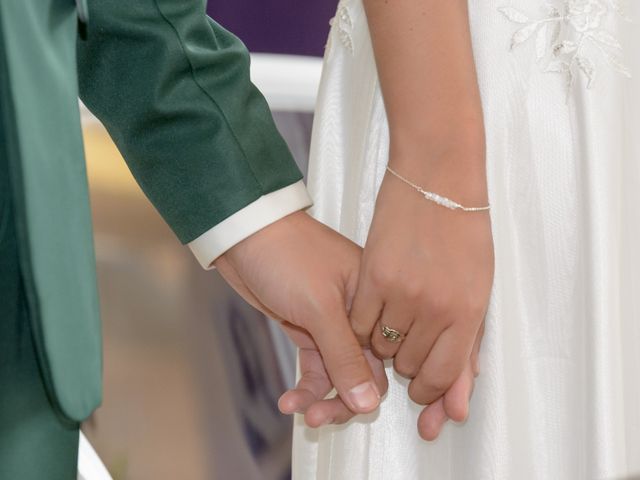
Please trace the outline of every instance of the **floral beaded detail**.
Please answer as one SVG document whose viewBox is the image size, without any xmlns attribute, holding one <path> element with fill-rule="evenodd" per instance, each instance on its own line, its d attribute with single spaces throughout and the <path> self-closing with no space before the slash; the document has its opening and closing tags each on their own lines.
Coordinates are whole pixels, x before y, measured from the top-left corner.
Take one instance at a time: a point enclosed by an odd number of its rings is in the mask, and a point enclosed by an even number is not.
<svg viewBox="0 0 640 480">
<path fill-rule="evenodd" d="M 544 72 L 560 73 L 567 75 L 567 89 L 571 90 L 577 75 L 581 74 L 586 77 L 588 89 L 594 85 L 599 64 L 603 61 L 625 77 L 632 77 L 622 58 L 622 45 L 606 28 L 606 23 L 618 17 L 628 21 L 628 17 L 625 13 L 619 0 L 562 0 L 562 2 L 548 3 L 544 8 L 545 15 L 536 19 L 513 7 L 505 6 L 498 9 L 509 21 L 522 25 L 513 35 L 511 41 L 511 49 L 535 38 L 536 57 Z"/>
<path fill-rule="evenodd" d="M 354 53 L 354 46 L 352 37 L 353 25 L 349 11 L 347 7 L 343 5 L 339 6 L 335 17 L 330 20 L 332 27 L 337 29 L 337 33 L 341 42 L 346 49 L 352 54 Z"/>
</svg>

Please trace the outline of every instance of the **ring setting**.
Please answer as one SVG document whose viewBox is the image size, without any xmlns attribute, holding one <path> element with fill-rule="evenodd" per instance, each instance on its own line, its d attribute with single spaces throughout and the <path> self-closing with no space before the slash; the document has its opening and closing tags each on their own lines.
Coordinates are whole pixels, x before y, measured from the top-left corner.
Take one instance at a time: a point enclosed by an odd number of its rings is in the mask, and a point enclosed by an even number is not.
<svg viewBox="0 0 640 480">
<path fill-rule="evenodd" d="M 392 343 L 398 343 L 403 340 L 404 336 L 401 332 L 386 325 L 381 325 L 381 333 L 383 337 L 388 341 Z"/>
</svg>

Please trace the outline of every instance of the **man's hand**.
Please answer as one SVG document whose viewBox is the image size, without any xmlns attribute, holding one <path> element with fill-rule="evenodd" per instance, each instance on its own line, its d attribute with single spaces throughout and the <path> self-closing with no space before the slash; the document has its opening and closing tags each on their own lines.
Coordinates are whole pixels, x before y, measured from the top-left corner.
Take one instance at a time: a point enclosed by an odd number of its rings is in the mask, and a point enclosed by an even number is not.
<svg viewBox="0 0 640 480">
<path fill-rule="evenodd" d="M 345 404 L 339 396 L 333 398 L 325 399 L 333 388 L 321 356 L 315 347 L 299 349 L 299 364 L 301 376 L 295 388 L 283 394 L 278 403 L 280 411 L 285 414 L 299 413 L 304 414 L 306 424 L 310 427 L 318 427 L 330 424 L 341 424 L 345 423 L 356 415 Z M 385 392 L 388 385 L 383 363 L 372 354 L 370 350 L 366 349 L 364 354 L 373 371 L 379 390 Z"/>
<path fill-rule="evenodd" d="M 283 394 L 279 402 L 280 409 L 284 414 L 304 413 L 307 426 L 316 427 L 331 424 L 343 424 L 350 420 L 355 414 L 349 410 L 339 398 L 323 400 L 332 387 L 320 356 L 315 349 L 300 349 L 300 365 L 301 377 L 296 388 Z M 418 432 L 424 440 L 431 441 L 437 439 L 446 421 L 463 422 L 468 416 L 470 399 L 473 392 L 475 378 L 479 373 L 479 351 L 484 329 L 484 324 L 477 335 L 471 356 L 463 371 L 446 393 L 434 402 L 424 408 L 418 419 Z M 370 362 L 379 385 L 387 387 L 387 379 L 380 363 L 369 349 L 365 349 L 365 355 Z"/>
<path fill-rule="evenodd" d="M 302 212 L 296 212 L 261 230 L 238 244 L 216 260 L 214 264 L 225 280 L 248 302 L 268 316 L 280 322 L 304 355 L 314 356 L 318 368 L 325 368 L 330 381 L 340 397 L 328 405 L 346 407 L 353 413 L 367 413 L 377 409 L 386 386 L 382 364 L 371 356 L 367 359 L 350 326 L 347 313 L 356 290 L 361 252 L 358 246 Z M 329 383 L 311 393 L 304 404 L 305 410 L 328 393 Z M 296 399 L 305 394 L 305 383 L 292 393 Z M 372 366 L 376 368 L 380 384 L 376 384 Z M 313 409 L 308 420 L 314 423 Z"/>
</svg>

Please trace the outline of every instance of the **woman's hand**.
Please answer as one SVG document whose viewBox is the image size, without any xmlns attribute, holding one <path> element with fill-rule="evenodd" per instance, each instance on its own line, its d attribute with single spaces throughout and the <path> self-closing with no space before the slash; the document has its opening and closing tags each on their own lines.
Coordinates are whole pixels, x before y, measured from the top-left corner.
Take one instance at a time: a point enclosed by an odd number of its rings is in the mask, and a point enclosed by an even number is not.
<svg viewBox="0 0 640 480">
<path fill-rule="evenodd" d="M 281 412 L 287 414 L 299 413 L 304 414 L 306 424 L 311 427 L 345 423 L 355 416 L 338 397 L 324 399 L 333 388 L 319 353 L 313 346 L 299 349 L 299 365 L 301 376 L 295 388 L 282 395 L 279 402 Z M 474 387 L 474 379 L 479 373 L 478 354 L 483 332 L 482 326 L 476 338 L 471 357 L 460 376 L 454 382 L 449 390 L 441 397 L 422 411 L 418 420 L 418 432 L 423 439 L 430 441 L 438 437 L 446 421 L 450 419 L 457 422 L 463 422 L 468 415 L 470 398 Z M 381 391 L 387 391 L 387 380 L 382 364 L 369 350 L 365 350 L 365 356 L 370 364 Z M 300 344 L 306 343 L 304 339 L 298 338 L 295 343 Z M 291 332 L 296 336 L 300 333 Z"/>
<path fill-rule="evenodd" d="M 350 317 L 354 330 L 362 345 L 369 345 L 379 358 L 394 358 L 394 367 L 400 375 L 410 378 L 409 395 L 417 404 L 430 404 L 442 397 L 463 374 L 469 363 L 487 308 L 492 284 L 494 257 L 489 212 L 466 212 L 448 209 L 428 201 L 415 190 L 388 173 L 381 187 L 371 228 L 363 256 L 359 283 Z M 482 149 L 460 150 L 452 149 L 430 162 L 425 161 L 418 167 L 413 158 L 392 154 L 392 168 L 426 190 L 433 191 L 467 206 L 483 206 L 488 204 Z M 402 342 L 394 343 L 383 336 L 383 325 L 403 333 Z"/>
<path fill-rule="evenodd" d="M 408 185 L 390 174 L 385 177 L 378 196 L 375 213 L 364 253 L 359 284 L 351 314 L 352 324 L 362 344 L 371 344 L 373 351 L 382 358 L 394 357 L 394 367 L 402 375 L 410 378 L 409 395 L 416 403 L 429 404 L 418 421 L 422 437 L 431 438 L 433 431 L 427 419 L 441 419 L 451 403 L 451 391 L 472 385 L 468 367 L 486 310 L 493 278 L 493 246 L 488 212 L 453 211 L 430 202 Z M 467 0 L 404 0 L 399 4 L 382 0 L 362 0 L 366 11 L 391 140 L 389 166 L 416 185 L 467 206 L 487 206 L 483 115 L 472 50 Z M 406 335 L 401 343 L 392 343 L 381 334 L 384 325 Z M 453 417 L 466 417 L 468 402 L 464 401 Z"/>
<path fill-rule="evenodd" d="M 287 392 L 280 398 L 279 405 L 281 411 L 286 414 L 299 413 L 304 414 L 305 421 L 309 427 L 345 423 L 355 415 L 338 396 L 333 398 L 325 398 L 333 388 L 320 354 L 308 335 L 301 331 L 288 327 L 288 334 L 300 348 L 300 379 L 294 389 Z M 463 360 L 460 375 L 452 379 L 450 387 L 423 410 L 418 420 L 418 432 L 423 439 L 430 440 L 437 438 L 447 420 L 462 422 L 468 417 L 470 399 L 473 389 L 474 379 L 479 373 L 478 355 L 484 328 L 481 322 L 473 335 L 471 351 Z M 387 381 L 382 365 L 369 349 L 364 349 L 365 357 L 369 363 L 380 391 L 385 392 L 387 388 Z M 441 208 L 436 205 L 424 205 L 425 200 L 413 191 L 420 201 L 418 210 L 434 207 Z M 361 301 L 366 305 L 374 302 L 381 297 L 377 292 L 371 299 L 361 296 Z M 380 335 L 361 335 L 368 345 L 373 337 L 377 343 L 381 339 Z M 484 181 L 478 183 L 472 175 L 468 176 L 462 175 L 462 179 L 473 179 L 472 183 L 482 185 Z M 491 247 L 488 252 L 488 264 L 492 268 L 492 252 Z M 385 340 L 382 344 L 382 349 L 399 344 L 390 344 Z M 403 281 L 398 281 L 395 288 L 402 289 Z M 471 187 L 467 197 L 478 196 L 477 192 L 471 195 Z M 413 339 L 419 344 L 421 339 L 417 337 Z M 424 254 L 424 248 L 417 248 Z M 491 244 L 490 230 L 488 242 Z M 475 170 L 469 167 L 468 172 Z M 488 218 L 485 212 L 484 217 Z"/>
</svg>

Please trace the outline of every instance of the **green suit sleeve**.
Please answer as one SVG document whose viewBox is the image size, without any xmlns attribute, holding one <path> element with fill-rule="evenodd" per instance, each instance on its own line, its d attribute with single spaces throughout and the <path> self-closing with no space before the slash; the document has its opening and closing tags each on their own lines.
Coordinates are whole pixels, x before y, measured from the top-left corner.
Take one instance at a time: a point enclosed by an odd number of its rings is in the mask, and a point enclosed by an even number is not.
<svg viewBox="0 0 640 480">
<path fill-rule="evenodd" d="M 267 103 L 249 79 L 249 55 L 242 42 L 207 17 L 203 0 L 91 0 L 89 4 L 89 22 L 84 40 L 78 39 L 78 65 L 80 94 L 84 103 L 105 125 L 142 189 L 183 243 L 188 243 L 229 216 L 266 194 L 297 182 L 302 176 L 274 124 Z"/>
</svg>

